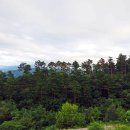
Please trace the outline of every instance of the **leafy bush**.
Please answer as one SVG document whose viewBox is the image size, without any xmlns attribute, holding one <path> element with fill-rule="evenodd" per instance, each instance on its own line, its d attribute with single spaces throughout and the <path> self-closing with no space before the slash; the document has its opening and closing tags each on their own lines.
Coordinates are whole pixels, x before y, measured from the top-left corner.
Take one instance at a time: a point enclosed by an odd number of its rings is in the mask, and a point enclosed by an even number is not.
<svg viewBox="0 0 130 130">
<path fill-rule="evenodd" d="M 59 128 L 69 128 L 80 127 L 84 126 L 85 122 L 85 116 L 81 113 L 78 112 L 78 106 L 74 104 L 66 103 L 64 105 L 63 103 L 61 110 L 57 113 L 56 118 L 56 126 Z"/>
<path fill-rule="evenodd" d="M 50 111 L 46 113 L 46 122 L 47 126 L 48 126 L 56 124 L 56 112 Z"/>
<path fill-rule="evenodd" d="M 105 117 L 105 121 L 113 121 L 117 119 L 116 108 L 117 107 L 113 104 L 109 106 L 106 112 Z"/>
<path fill-rule="evenodd" d="M 16 105 L 13 101 L 0 101 L 0 123 L 5 122 L 3 121 L 7 121 L 12 119 L 12 112 L 17 110 Z"/>
<path fill-rule="evenodd" d="M 91 107 L 85 110 L 85 117 L 86 123 L 89 123 L 93 121 L 98 121 L 101 113 L 98 107 Z"/>
<path fill-rule="evenodd" d="M 126 119 L 129 123 L 130 121 L 130 111 L 129 109 L 126 113 Z"/>
<path fill-rule="evenodd" d="M 23 125 L 16 121 L 6 121 L 0 125 L 0 129 L 3 130 L 23 130 L 23 128 L 25 128 Z"/>
<path fill-rule="evenodd" d="M 119 107 L 116 109 L 116 113 L 118 117 L 118 119 L 117 120 L 121 122 L 126 122 L 126 119 L 125 121 L 126 117 L 126 116 L 125 112 L 126 113 L 125 109 L 121 108 L 123 107 Z"/>
<path fill-rule="evenodd" d="M 27 126 L 24 128 L 28 129 L 32 128 L 35 124 L 34 120 L 33 119 L 32 111 L 27 109 L 20 109 L 22 110 L 13 112 L 13 120 L 16 121 L 20 122 L 23 126 Z"/>
<path fill-rule="evenodd" d="M 49 112 L 44 109 L 46 108 L 41 107 L 43 106 L 39 106 L 35 108 L 33 108 L 31 109 L 34 122 L 35 122 L 35 129 L 40 129 L 40 128 L 52 125 L 54 125 L 56 121 L 55 120 L 55 112 L 51 112 L 53 111 Z"/>
<path fill-rule="evenodd" d="M 96 122 L 94 122 L 89 125 L 88 130 L 104 130 L 104 128 L 103 124 Z"/>
<path fill-rule="evenodd" d="M 108 108 L 105 114 L 105 121 L 119 121 L 124 122 L 125 120 L 125 110 L 120 106 L 116 106 L 115 104 L 111 104 Z"/>
<path fill-rule="evenodd" d="M 115 130 L 130 130 L 130 126 L 124 125 L 116 125 L 115 128 Z"/>
<path fill-rule="evenodd" d="M 35 129 L 41 129 L 41 128 L 55 124 L 55 112 L 48 112 L 40 105 L 41 106 L 34 107 L 30 109 L 22 109 L 19 111 L 17 111 L 13 112 L 13 120 L 18 121 L 24 126 L 26 126 L 26 129 L 34 128 Z"/>
<path fill-rule="evenodd" d="M 46 127 L 46 129 L 44 130 L 58 130 L 55 125 L 50 126 Z"/>
</svg>

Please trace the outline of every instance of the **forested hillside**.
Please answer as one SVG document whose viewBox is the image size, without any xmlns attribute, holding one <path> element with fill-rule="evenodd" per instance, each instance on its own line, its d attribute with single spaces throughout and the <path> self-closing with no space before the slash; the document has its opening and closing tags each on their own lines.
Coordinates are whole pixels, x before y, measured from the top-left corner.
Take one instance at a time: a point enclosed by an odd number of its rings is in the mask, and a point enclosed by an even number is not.
<svg viewBox="0 0 130 130">
<path fill-rule="evenodd" d="M 111 56 L 106 62 L 102 57 L 95 65 L 91 59 L 90 59 L 80 64 L 76 61 L 72 63 L 67 63 L 63 61 L 51 62 L 47 65 L 44 61 L 39 60 L 35 62 L 35 71 L 33 74 L 31 71 L 31 66 L 26 63 L 21 63 L 18 67 L 19 71 L 23 72 L 23 75 L 16 78 L 14 76 L 10 70 L 7 74 L 1 71 L 0 76 L 0 127 L 2 130 L 10 128 L 10 130 L 36 130 L 40 130 L 44 129 L 49 126 L 55 125 L 59 128 L 65 128 L 82 127 L 87 126 L 90 122 L 97 121 L 109 122 L 111 121 L 126 122 L 130 122 L 130 111 L 129 113 L 130 105 L 130 58 L 127 58 L 126 55 L 120 54 L 115 62 Z M 71 117 L 69 113 L 71 107 L 74 114 L 78 114 L 79 119 L 75 118 L 74 122 L 80 122 L 72 124 Z M 63 119 L 60 114 L 65 110 L 66 114 L 68 113 L 67 120 L 71 120 L 66 124 L 65 120 L 61 121 Z M 72 106 L 71 104 L 77 104 Z"/>
</svg>

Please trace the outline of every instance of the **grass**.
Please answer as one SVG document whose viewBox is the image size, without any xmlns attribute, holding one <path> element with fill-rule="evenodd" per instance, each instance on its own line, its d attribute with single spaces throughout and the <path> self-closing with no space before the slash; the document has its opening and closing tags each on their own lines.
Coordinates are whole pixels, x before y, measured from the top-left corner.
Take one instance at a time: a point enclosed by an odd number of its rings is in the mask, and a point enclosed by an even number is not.
<svg viewBox="0 0 130 130">
<path fill-rule="evenodd" d="M 106 123 L 96 122 L 92 122 L 94 123 L 90 123 L 90 124 L 87 128 L 86 126 L 86 130 L 130 130 L 130 125 L 128 124 L 114 123 Z M 44 130 L 58 130 L 55 125 L 53 125 L 48 127 Z M 76 129 L 68 129 L 69 130 L 82 130 L 82 128 L 78 128 Z M 66 130 L 66 129 L 62 129 L 62 130 Z"/>
<path fill-rule="evenodd" d="M 88 130 L 104 130 L 104 125 L 102 123 L 96 122 L 91 123 L 88 127 Z"/>
<path fill-rule="evenodd" d="M 96 122 L 92 123 L 87 127 L 88 129 L 89 130 L 130 130 L 130 125 L 128 124 L 114 123 L 105 123 Z"/>
</svg>

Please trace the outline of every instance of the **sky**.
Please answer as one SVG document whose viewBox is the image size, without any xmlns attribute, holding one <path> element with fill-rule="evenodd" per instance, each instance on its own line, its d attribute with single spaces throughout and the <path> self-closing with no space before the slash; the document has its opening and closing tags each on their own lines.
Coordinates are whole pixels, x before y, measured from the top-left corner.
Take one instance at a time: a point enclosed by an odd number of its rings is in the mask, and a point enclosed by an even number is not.
<svg viewBox="0 0 130 130">
<path fill-rule="evenodd" d="M 22 62 L 26 62 L 30 64 L 34 63 L 37 60 L 42 60 L 46 62 L 55 61 L 62 60 L 60 61 L 72 62 L 76 60 L 80 62 L 86 61 L 87 59 L 91 59 L 95 61 L 99 60 L 101 57 L 107 59 L 110 55 L 114 58 L 118 57 L 119 53 L 125 54 L 129 57 L 130 53 L 130 0 L 0 0 L 0 66 L 5 66 L 18 65 Z"/>
</svg>

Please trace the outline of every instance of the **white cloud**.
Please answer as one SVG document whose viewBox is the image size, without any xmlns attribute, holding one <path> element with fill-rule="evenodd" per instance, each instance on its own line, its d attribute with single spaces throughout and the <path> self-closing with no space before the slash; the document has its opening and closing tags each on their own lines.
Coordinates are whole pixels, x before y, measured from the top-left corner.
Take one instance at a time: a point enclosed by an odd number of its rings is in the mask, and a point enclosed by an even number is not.
<svg viewBox="0 0 130 130">
<path fill-rule="evenodd" d="M 81 62 L 91 57 L 95 61 L 102 57 L 106 58 L 109 56 L 117 57 L 119 53 L 123 53 L 129 55 L 130 44 L 130 7 L 129 9 L 130 1 L 128 0 L 90 0 L 92 1 L 84 0 L 36 0 L 38 1 L 32 0 L 1 0 L 0 9 L 0 55 L 1 65 L 9 65 L 18 64 L 23 61 L 31 63 L 38 59 L 42 59 L 46 61 L 57 60 L 61 60 L 72 61 L 77 60 Z"/>
</svg>

